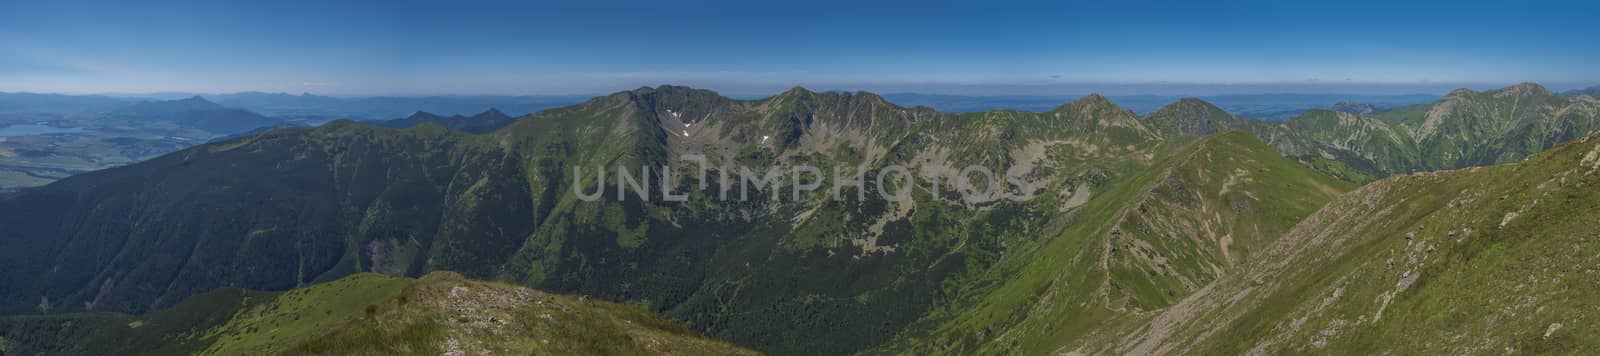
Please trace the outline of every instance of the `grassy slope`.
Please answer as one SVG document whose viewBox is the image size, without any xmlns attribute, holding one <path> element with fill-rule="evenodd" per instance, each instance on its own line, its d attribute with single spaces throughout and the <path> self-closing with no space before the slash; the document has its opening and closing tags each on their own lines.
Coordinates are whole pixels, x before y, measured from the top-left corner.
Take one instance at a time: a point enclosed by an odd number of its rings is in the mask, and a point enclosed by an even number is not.
<svg viewBox="0 0 1600 356">
<path fill-rule="evenodd" d="M 364 306 L 398 297 L 402 288 L 412 284 L 410 280 L 374 274 L 358 274 L 307 288 L 291 290 L 272 297 L 269 302 L 239 311 L 227 322 L 204 332 L 200 337 L 217 341 L 201 352 L 208 354 L 252 354 L 274 353 L 307 337 L 346 327 L 351 320 L 362 316 Z"/>
<path fill-rule="evenodd" d="M 21 354 L 278 354 L 438 354 L 453 350 L 472 353 L 483 351 L 519 354 L 632 354 L 649 353 L 736 354 L 749 352 L 699 336 L 685 328 L 670 323 L 641 308 L 550 294 L 502 284 L 467 280 L 455 273 L 439 272 L 414 280 L 365 273 L 282 293 L 249 292 L 237 289 L 223 289 L 200 295 L 171 308 L 142 318 L 112 313 L 9 317 L 0 320 L 0 336 L 8 340 L 5 351 Z"/>
<path fill-rule="evenodd" d="M 702 194 L 687 204 L 612 202 L 580 203 L 560 185 L 548 219 L 508 267 L 507 275 L 522 283 L 644 303 L 709 334 L 777 353 L 848 353 L 879 343 L 956 290 L 971 287 L 967 278 L 992 264 L 1017 244 L 1037 239 L 1047 231 L 1060 203 L 1054 196 L 1027 203 L 962 204 L 948 186 L 938 192 L 917 190 L 913 204 L 889 204 L 879 200 L 831 202 L 823 198 L 827 190 L 795 199 L 784 194 L 782 203 L 770 203 L 773 194 L 761 193 L 748 202 L 722 203 Z M 658 163 L 658 146 L 669 144 L 674 151 L 708 154 L 713 164 L 738 163 L 756 167 L 810 163 L 829 173 L 833 167 L 870 170 L 893 163 L 916 167 L 930 159 L 955 165 L 976 164 L 999 167 L 1023 158 L 1024 145 L 1041 145 L 1041 156 L 1059 157 L 1037 171 L 1048 191 L 1101 184 L 1084 178 L 1086 171 L 1119 170 L 1107 162 L 1131 165 L 1154 143 L 1137 128 L 1103 127 L 1104 121 L 1133 122 L 1134 117 L 1101 98 L 1071 103 L 1049 114 L 1002 111 L 954 115 L 894 107 L 871 94 L 813 93 L 798 89 L 768 99 L 736 102 L 693 99 L 706 92 L 666 88 L 619 94 L 548 118 L 529 119 L 504 131 L 518 142 L 544 145 L 524 148 L 545 182 L 569 182 L 563 171 L 548 175 L 545 166 Z M 548 144 L 559 137 L 613 132 L 633 130 L 630 144 L 575 148 Z M 565 119 L 577 113 L 598 117 L 627 117 L 677 128 L 677 118 L 696 119 L 688 137 L 649 126 L 593 126 L 608 121 Z M 607 140 L 575 140 L 586 145 Z"/>
<path fill-rule="evenodd" d="M 925 353 L 1046 353 L 1097 328 L 1123 322 L 1138 309 L 1160 307 L 1174 296 L 1180 297 L 1196 287 L 1172 281 L 1196 277 L 1164 267 L 1181 264 L 1206 268 L 1208 273 L 1227 274 L 1225 250 L 1241 261 L 1255 248 L 1270 243 L 1297 220 L 1351 186 L 1313 171 L 1286 159 L 1250 135 L 1234 132 L 1204 138 L 1166 150 L 1151 167 L 1136 172 L 1096 196 L 1073 215 L 1070 225 L 1038 246 L 1003 262 L 978 281 L 995 287 L 974 290 L 954 303 L 939 307 L 917 328 L 910 329 L 882 351 Z M 1213 215 L 1192 220 L 1162 214 L 1161 210 L 1210 211 Z M 1208 235 L 1205 230 L 1236 233 L 1234 244 L 1225 248 L 1216 234 Z M 1245 170 L 1259 179 L 1246 181 L 1238 178 L 1237 170 Z M 1261 213 L 1239 214 L 1232 207 L 1248 207 Z M 1135 245 L 1142 246 L 1134 255 L 1126 253 Z M 1195 281 L 1201 283 L 1215 276 L 1206 276 Z M 1114 230 L 1122 239 L 1112 238 Z"/>
<path fill-rule="evenodd" d="M 1144 310 L 1161 308 L 1205 285 L 1234 266 L 1250 259 L 1258 248 L 1268 245 L 1297 223 L 1343 192 L 1352 189 L 1352 185 L 1305 168 L 1283 157 L 1247 133 L 1234 131 L 1204 138 L 1188 150 L 1179 153 L 1182 158 L 1164 172 L 1165 177 L 1137 203 L 1139 207 L 1127 211 L 1112 234 L 1107 264 L 1112 274 L 1110 300 L 1128 298 L 1129 307 Z"/>
<path fill-rule="evenodd" d="M 1285 153 L 1332 174 L 1364 182 L 1397 174 L 1516 162 L 1555 145 L 1584 136 L 1600 128 L 1600 101 L 1587 97 L 1561 97 L 1536 84 L 1525 83 L 1493 91 L 1479 92 L 1463 89 L 1455 91 L 1433 103 L 1403 108 L 1373 116 L 1356 115 L 1325 110 L 1311 110 L 1287 121 L 1281 127 L 1257 126 L 1251 130 L 1279 146 Z"/>
<path fill-rule="evenodd" d="M 1353 191 L 1301 223 L 1263 257 L 1244 268 L 1250 273 L 1231 275 L 1146 322 L 1124 329 L 1105 330 L 1069 349 L 1123 353 L 1203 353 L 1233 354 L 1249 351 L 1272 353 L 1376 353 L 1441 354 L 1521 352 L 1541 353 L 1596 349 L 1599 331 L 1588 315 L 1596 312 L 1597 238 L 1592 226 L 1600 217 L 1600 134 L 1550 150 L 1518 164 L 1394 177 Z"/>
<path fill-rule="evenodd" d="M 399 296 L 366 308 L 367 315 L 333 331 L 308 340 L 292 348 L 295 353 L 351 355 L 432 354 L 452 352 L 507 354 L 711 354 L 724 355 L 753 353 L 722 342 L 704 338 L 686 328 L 671 323 L 640 307 L 587 300 L 583 298 L 551 294 L 505 284 L 464 280 L 460 275 L 442 272 L 427 275 L 406 287 Z"/>
</svg>

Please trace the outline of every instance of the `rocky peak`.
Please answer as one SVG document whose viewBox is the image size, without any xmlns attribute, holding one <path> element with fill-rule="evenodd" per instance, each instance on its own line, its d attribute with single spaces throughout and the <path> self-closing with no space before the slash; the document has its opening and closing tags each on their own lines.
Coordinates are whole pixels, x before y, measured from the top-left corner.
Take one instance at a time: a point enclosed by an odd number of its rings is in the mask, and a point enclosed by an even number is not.
<svg viewBox="0 0 1600 356">
<path fill-rule="evenodd" d="M 1209 118 L 1220 115 L 1229 115 L 1223 110 L 1210 103 L 1200 99 L 1194 98 L 1182 98 L 1177 101 L 1162 107 L 1148 116 L 1153 119 L 1171 121 L 1192 121 Z"/>
<path fill-rule="evenodd" d="M 408 120 L 424 120 L 442 118 L 442 116 L 424 111 L 419 110 L 415 112 L 407 117 Z"/>
<path fill-rule="evenodd" d="M 1496 93 L 1512 93 L 1512 95 L 1556 95 L 1539 83 L 1524 82 L 1526 83 L 1517 83 L 1517 85 L 1512 85 L 1512 87 L 1501 88 L 1501 90 L 1496 90 Z"/>
<path fill-rule="evenodd" d="M 1089 104 L 1102 105 L 1115 105 L 1106 97 L 1098 93 L 1092 93 L 1074 101 L 1077 102 L 1081 102 Z"/>
<path fill-rule="evenodd" d="M 509 118 L 510 116 L 500 111 L 496 108 L 491 108 L 483 112 L 474 116 L 474 117 L 481 118 Z"/>
<path fill-rule="evenodd" d="M 1069 110 L 1076 111 L 1095 111 L 1109 109 L 1123 110 L 1121 108 L 1104 96 L 1098 93 L 1092 93 L 1085 96 L 1061 105 L 1056 108 L 1052 111 L 1065 111 Z"/>
<path fill-rule="evenodd" d="M 817 93 L 801 86 L 795 86 L 771 98 L 774 99 L 793 99 L 808 98 L 816 95 Z"/>
<path fill-rule="evenodd" d="M 1555 94 L 1539 84 L 1529 82 L 1526 82 L 1490 92 L 1497 96 L 1524 96 L 1528 95 L 1535 96 L 1554 96 Z"/>
<path fill-rule="evenodd" d="M 641 111 L 658 115 L 667 115 L 674 113 L 680 116 L 707 112 L 720 105 L 727 99 L 713 91 L 682 86 L 662 85 L 653 88 L 649 87 L 641 87 L 634 90 L 616 93 L 606 98 L 613 105 L 617 104 L 633 106 Z"/>
<path fill-rule="evenodd" d="M 890 103 L 882 96 L 872 92 L 864 91 L 858 91 L 854 94 L 857 99 L 870 103 L 875 106 L 895 106 Z"/>
<path fill-rule="evenodd" d="M 1364 103 L 1359 103 L 1347 100 L 1344 100 L 1337 103 L 1330 107 L 1330 110 L 1361 115 L 1369 115 L 1378 113 L 1380 110 L 1376 105 Z"/>
<path fill-rule="evenodd" d="M 635 98 L 650 100 L 662 98 L 674 97 L 681 98 L 686 97 L 717 96 L 721 95 L 713 91 L 682 86 L 670 85 L 661 85 L 653 88 L 646 86 L 629 91 L 618 93 L 619 94 L 625 94 Z"/>
<path fill-rule="evenodd" d="M 1188 98 L 1183 98 L 1158 110 L 1158 111 L 1173 110 L 1191 110 L 1223 112 L 1223 110 L 1208 102 L 1197 98 L 1187 97 Z"/>
<path fill-rule="evenodd" d="M 1206 135 L 1227 130 L 1237 125 L 1229 119 L 1233 117 L 1225 111 L 1206 101 L 1194 98 L 1184 98 L 1159 109 L 1145 118 L 1153 128 L 1163 135 L 1187 134 L 1194 135 Z"/>
<path fill-rule="evenodd" d="M 1447 94 L 1445 98 L 1457 98 L 1466 97 L 1472 95 L 1477 94 L 1477 92 L 1470 89 L 1464 88 L 1459 88 L 1454 90 Z"/>
</svg>

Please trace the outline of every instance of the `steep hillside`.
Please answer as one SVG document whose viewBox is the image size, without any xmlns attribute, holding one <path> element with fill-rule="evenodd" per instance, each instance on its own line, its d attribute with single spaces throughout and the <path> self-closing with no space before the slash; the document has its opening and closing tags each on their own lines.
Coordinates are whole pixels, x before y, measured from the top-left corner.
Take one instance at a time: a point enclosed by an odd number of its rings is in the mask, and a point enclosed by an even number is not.
<svg viewBox="0 0 1600 356">
<path fill-rule="evenodd" d="M 434 272 L 416 280 L 361 273 L 330 282 L 280 293 L 225 288 L 197 295 L 169 309 L 143 317 L 104 313 L 0 317 L 0 340 L 7 340 L 2 351 L 31 355 L 308 354 L 363 355 L 479 353 L 548 354 L 754 354 L 701 336 L 639 308 L 554 294 L 497 283 L 469 281 L 454 273 Z"/>
<path fill-rule="evenodd" d="M 945 300 L 983 286 L 970 283 L 999 262 L 1042 245 L 1070 225 L 1090 198 L 1148 165 L 1182 139 L 1165 137 L 1101 96 L 1090 96 L 1042 113 L 996 111 L 955 115 L 895 106 L 870 93 L 817 93 L 798 88 L 764 100 L 732 100 L 708 91 L 666 86 L 618 93 L 570 107 L 539 112 L 485 135 L 466 135 L 427 124 L 399 131 L 340 121 L 319 128 L 282 130 L 203 146 L 136 165 L 79 176 L 40 189 L 0 198 L 1 301 L 6 313 L 157 310 L 201 291 L 230 286 L 282 290 L 365 271 L 410 276 L 441 270 L 641 304 L 713 336 L 778 353 L 847 353 L 880 344 Z M 749 189 L 737 181 L 741 164 L 757 172 L 811 164 L 833 182 L 833 172 L 870 174 L 891 166 L 909 166 L 917 187 L 896 179 L 885 180 L 885 191 L 911 191 L 910 200 L 890 201 L 878 196 L 878 182 L 868 174 L 860 186 L 843 186 L 836 200 L 829 186 L 796 195 L 793 181 Z M 953 183 L 970 164 L 1030 182 L 1033 191 L 993 189 L 967 200 Z M 617 167 L 627 168 L 654 197 L 667 189 L 691 194 L 684 203 L 617 193 Z M 698 165 L 678 160 L 681 154 L 704 154 L 709 178 L 728 172 L 734 181 L 708 179 L 700 189 Z M 601 201 L 583 201 L 574 193 L 600 190 L 597 169 L 609 171 Z M 670 167 L 675 183 L 661 185 L 661 169 L 639 177 L 641 167 Z M 1007 193 L 1039 196 L 1023 202 L 997 198 Z"/>
<path fill-rule="evenodd" d="M 514 248 L 529 228 L 515 226 L 531 209 L 518 163 L 490 144 L 434 126 L 402 131 L 376 128 L 349 122 L 335 122 L 316 129 L 290 129 L 198 147 L 133 165 L 85 174 L 20 194 L 0 196 L 0 270 L 5 271 L 0 289 L 5 312 L 111 311 L 140 312 L 166 307 L 192 294 L 227 286 L 283 290 L 364 271 L 413 276 L 435 269 L 482 271 L 494 268 L 480 263 Z M 461 204 L 464 195 L 484 205 Z M 471 244 L 453 245 L 452 239 L 470 239 Z"/>
<path fill-rule="evenodd" d="M 1422 162 L 1418 145 L 1411 136 L 1375 118 L 1327 110 L 1310 110 L 1300 116 L 1288 120 L 1283 125 L 1299 143 L 1309 149 L 1302 155 L 1331 159 L 1360 172 L 1366 173 L 1363 177 L 1371 179 L 1381 178 L 1391 174 L 1427 169 Z"/>
<path fill-rule="evenodd" d="M 553 191 L 552 213 L 507 266 L 507 277 L 549 289 L 581 291 L 611 299 L 647 301 L 669 316 L 714 336 L 776 353 L 848 353 L 882 342 L 956 291 L 970 287 L 964 280 L 1065 224 L 1060 214 L 1074 210 L 1112 177 L 1142 165 L 1161 142 L 1130 113 L 1095 95 L 1045 113 L 1001 111 L 955 115 L 896 107 L 869 93 L 815 93 L 798 88 L 761 101 L 731 101 L 707 92 L 664 87 L 614 95 L 573 109 L 595 117 L 640 117 L 641 126 L 594 128 L 591 120 L 560 120 L 571 113 L 552 111 L 522 121 L 491 137 L 518 142 L 538 169 L 544 182 L 561 182 Z M 712 166 L 707 175 L 737 174 L 735 165 L 781 170 L 807 163 L 823 172 L 872 173 L 891 165 L 905 165 L 919 178 L 946 181 L 940 188 L 919 182 L 908 201 L 894 202 L 879 198 L 877 181 L 869 177 L 862 187 L 844 187 L 836 200 L 827 188 L 794 196 L 792 182 L 724 203 L 717 197 L 724 186 L 735 196 L 744 189 L 713 179 L 704 190 L 682 181 L 674 190 L 692 194 L 688 203 L 637 203 L 630 191 L 625 201 L 608 198 L 596 203 L 579 202 L 568 185 L 571 166 L 595 167 L 661 165 L 680 153 L 706 154 Z M 982 165 L 1002 174 L 1008 166 L 1027 165 L 1040 198 L 1024 202 L 987 199 L 966 202 L 950 182 L 964 165 Z M 637 129 L 624 137 L 630 144 L 553 145 L 563 137 Z M 596 191 L 595 182 L 585 176 L 578 191 Z M 691 178 L 699 173 L 679 168 L 674 176 Z M 890 191 L 908 186 L 888 180 Z M 948 166 L 944 172 L 925 171 L 933 166 Z"/>
<path fill-rule="evenodd" d="M 1366 353 L 1389 352 L 1431 354 L 1563 352 L 1598 348 L 1599 332 L 1588 319 L 1594 312 L 1597 259 L 1595 223 L 1600 216 L 1600 135 L 1591 135 L 1577 142 L 1562 145 L 1517 164 L 1400 176 L 1373 183 L 1338 199 L 1304 221 L 1247 265 L 1167 309 L 1125 328 L 1102 330 L 1063 349 L 1087 352 L 1136 353 Z"/>
<path fill-rule="evenodd" d="M 1309 215 L 1333 198 L 1353 188 L 1351 184 L 1317 173 L 1284 158 L 1255 138 L 1244 132 L 1234 131 L 1204 138 L 1179 153 L 1177 160 L 1163 171 L 1153 187 L 1133 202 L 1135 208 L 1125 210 L 1110 234 L 1105 267 L 1113 274 L 1109 283 L 1117 289 L 1107 296 L 1112 302 L 1143 310 L 1163 307 L 1204 286 L 1233 267 L 1251 259 L 1263 246 L 1268 246 L 1302 218 Z"/>
<path fill-rule="evenodd" d="M 1567 98 L 1559 96 L 1536 84 L 1526 83 L 1502 89 L 1481 93 L 1459 90 L 1428 107 L 1426 112 L 1409 110 L 1381 116 L 1386 122 L 1395 123 L 1418 142 L 1425 168 L 1445 169 L 1514 162 L 1560 143 L 1582 137 L 1600 128 L 1600 102 L 1589 97 Z"/>
<path fill-rule="evenodd" d="M 1284 158 L 1249 134 L 1233 132 L 1201 138 L 1174 150 L 1148 168 L 1131 175 L 1088 201 L 1073 217 L 1074 222 L 1040 245 L 989 270 L 976 280 L 992 287 L 971 289 L 903 333 L 892 344 L 878 351 L 902 353 L 1042 353 L 1051 351 L 1062 342 L 1150 310 L 1156 310 L 1186 296 L 1219 277 L 1234 274 L 1236 266 L 1252 260 L 1299 220 L 1351 186 Z"/>
<path fill-rule="evenodd" d="M 1561 97 L 1536 84 L 1525 83 L 1483 93 L 1460 89 L 1431 104 L 1406 107 L 1370 116 L 1323 110 L 1311 110 L 1284 123 L 1283 130 L 1252 130 L 1288 154 L 1335 175 L 1361 181 L 1383 178 L 1389 175 L 1515 162 L 1560 143 L 1578 138 L 1600 129 L 1600 102 L 1591 97 Z M 1337 165 L 1318 163 L 1318 161 L 1336 161 Z"/>
</svg>

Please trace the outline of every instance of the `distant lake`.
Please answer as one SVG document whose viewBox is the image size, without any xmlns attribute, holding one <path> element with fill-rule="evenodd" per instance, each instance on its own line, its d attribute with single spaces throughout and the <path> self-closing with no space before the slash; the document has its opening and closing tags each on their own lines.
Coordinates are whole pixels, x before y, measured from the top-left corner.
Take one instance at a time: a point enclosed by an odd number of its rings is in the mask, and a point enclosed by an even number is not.
<svg viewBox="0 0 1600 356">
<path fill-rule="evenodd" d="M 22 124 L 0 127 L 0 137 L 10 137 L 61 133 L 75 133 L 82 132 L 83 128 L 64 128 L 38 124 Z"/>
</svg>

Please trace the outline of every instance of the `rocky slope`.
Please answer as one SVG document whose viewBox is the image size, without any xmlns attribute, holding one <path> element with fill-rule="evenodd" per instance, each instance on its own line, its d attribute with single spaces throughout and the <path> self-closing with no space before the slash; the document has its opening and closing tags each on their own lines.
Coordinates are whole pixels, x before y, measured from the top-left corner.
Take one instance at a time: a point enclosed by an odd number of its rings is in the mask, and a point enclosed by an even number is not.
<svg viewBox="0 0 1600 356">
<path fill-rule="evenodd" d="M 994 287 L 975 288 L 943 305 L 876 352 L 901 353 L 985 353 L 1036 354 L 1052 351 L 1062 342 L 1120 321 L 1122 315 L 1137 315 L 1161 309 L 1235 270 L 1236 266 L 1252 260 L 1296 222 L 1351 186 L 1279 156 L 1273 149 L 1246 133 L 1232 132 L 1202 138 L 1183 146 L 1147 168 L 1124 179 L 1085 204 L 1062 231 L 986 272 L 977 281 Z"/>
<path fill-rule="evenodd" d="M 1062 351 L 1155 354 L 1219 353 L 1375 353 L 1388 352 L 1433 354 L 1542 353 L 1597 349 L 1593 317 L 1597 267 L 1596 241 L 1600 238 L 1592 225 L 1600 215 L 1600 196 L 1593 187 L 1600 183 L 1600 135 L 1592 135 L 1516 164 L 1400 176 L 1370 184 L 1338 199 L 1304 221 L 1236 274 L 1226 276 L 1177 304 L 1123 328 L 1097 331 L 1094 336 L 1068 346 Z"/>
<path fill-rule="evenodd" d="M 1341 101 L 1328 108 L 1329 110 L 1334 111 L 1362 115 L 1371 115 L 1380 113 L 1387 110 L 1382 109 L 1373 104 L 1365 103 L 1361 103 L 1350 101 Z"/>
<path fill-rule="evenodd" d="M 1302 154 L 1332 158 L 1373 178 L 1382 178 L 1389 175 L 1515 162 L 1560 143 L 1581 137 L 1600 128 L 1600 102 L 1588 97 L 1567 98 L 1555 94 L 1536 84 L 1525 83 L 1502 89 L 1480 93 L 1463 89 L 1453 92 L 1435 103 L 1404 108 L 1369 116 L 1313 110 L 1286 123 L 1293 132 L 1315 150 Z"/>
</svg>

